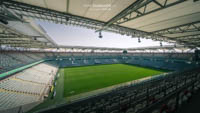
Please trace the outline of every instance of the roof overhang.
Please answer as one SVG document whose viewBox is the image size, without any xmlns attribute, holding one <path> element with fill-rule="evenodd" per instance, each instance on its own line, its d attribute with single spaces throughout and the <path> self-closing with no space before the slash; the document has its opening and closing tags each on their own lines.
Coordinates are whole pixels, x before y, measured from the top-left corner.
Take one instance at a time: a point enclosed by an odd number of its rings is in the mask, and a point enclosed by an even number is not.
<svg viewBox="0 0 200 113">
<path fill-rule="evenodd" d="M 143 38 L 150 39 L 158 41 L 162 41 L 176 43 L 180 45 L 184 45 L 191 48 L 199 47 L 200 45 L 199 41 L 200 27 L 200 2 L 192 0 L 126 0 L 128 1 L 116 0 L 109 1 L 99 0 L 61 0 L 57 1 L 53 0 L 3 0 L 0 5 L 4 7 L 8 10 L 10 10 L 16 15 L 24 20 L 32 18 L 42 20 L 69 25 L 81 26 L 98 31 L 108 31 L 118 33 L 124 35 L 130 35 L 134 38 Z"/>
</svg>

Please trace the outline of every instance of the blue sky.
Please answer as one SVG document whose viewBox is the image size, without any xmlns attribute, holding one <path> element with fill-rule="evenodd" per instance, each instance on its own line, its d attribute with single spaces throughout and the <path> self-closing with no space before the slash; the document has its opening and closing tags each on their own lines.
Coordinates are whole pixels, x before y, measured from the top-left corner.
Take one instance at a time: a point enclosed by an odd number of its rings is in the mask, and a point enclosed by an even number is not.
<svg viewBox="0 0 200 113">
<path fill-rule="evenodd" d="M 160 44 L 160 42 L 156 41 L 156 42 L 149 39 L 141 39 L 141 43 L 138 43 L 138 39 L 136 38 L 131 38 L 131 36 L 122 35 L 109 32 L 102 32 L 103 38 L 98 38 L 98 35 L 100 35 L 93 30 L 92 30 L 81 27 L 74 26 L 68 25 L 56 24 L 48 22 L 38 21 L 36 21 L 36 23 L 41 25 L 45 30 L 50 37 L 59 45 L 74 46 L 83 46 L 102 47 L 106 47 L 123 48 L 140 47 L 155 46 L 159 46 Z M 166 45 L 168 43 L 163 43 L 163 45 Z"/>
</svg>

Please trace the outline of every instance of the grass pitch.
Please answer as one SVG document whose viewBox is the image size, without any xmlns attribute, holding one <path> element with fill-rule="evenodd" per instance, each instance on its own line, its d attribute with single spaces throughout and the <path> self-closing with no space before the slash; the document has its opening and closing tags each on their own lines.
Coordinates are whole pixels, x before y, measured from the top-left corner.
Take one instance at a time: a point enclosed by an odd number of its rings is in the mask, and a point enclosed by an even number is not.
<svg viewBox="0 0 200 113">
<path fill-rule="evenodd" d="M 90 91 L 98 89 L 103 88 L 114 85 L 142 78 L 146 77 L 160 74 L 165 72 L 167 71 L 161 70 L 157 70 L 149 68 L 139 67 L 130 65 L 120 64 L 110 64 L 112 65 L 107 65 L 89 66 L 81 67 L 65 68 L 64 71 L 64 97 L 68 97 L 74 95 Z"/>
<path fill-rule="evenodd" d="M 163 70 L 157 70 L 149 68 L 139 67 L 130 65 L 120 64 L 113 64 L 109 65 L 105 65 L 89 66 L 79 67 L 67 68 L 63 68 L 59 70 L 60 77 L 56 80 L 57 84 L 54 89 L 56 91 L 56 95 L 53 100 L 51 98 L 53 94 L 54 93 L 50 93 L 48 98 L 42 103 L 30 111 L 30 113 L 32 113 L 35 111 L 48 107 L 52 105 L 59 104 L 66 102 L 66 98 L 64 97 L 69 97 L 78 94 L 98 89 L 122 83 L 146 77 L 160 74 L 168 71 Z"/>
</svg>

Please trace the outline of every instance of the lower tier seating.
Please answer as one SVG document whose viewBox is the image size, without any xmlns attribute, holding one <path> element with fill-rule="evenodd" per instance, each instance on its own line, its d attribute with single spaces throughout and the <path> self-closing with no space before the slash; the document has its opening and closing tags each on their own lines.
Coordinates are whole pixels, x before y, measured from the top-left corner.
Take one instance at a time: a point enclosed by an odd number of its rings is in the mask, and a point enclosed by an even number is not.
<svg viewBox="0 0 200 113">
<path fill-rule="evenodd" d="M 7 78 L 0 81 L 0 113 L 2 110 L 9 109 L 13 109 L 14 107 L 18 107 L 35 102 L 42 101 L 45 95 L 48 95 L 48 91 L 50 90 L 50 86 L 52 85 L 53 81 L 58 69 L 56 67 L 43 63 L 37 65 L 27 69 L 21 72 L 15 74 Z"/>
<path fill-rule="evenodd" d="M 30 95 L 18 93 L 8 92 L 4 91 L 0 91 L 0 111 L 3 110 L 12 108 L 27 104 L 34 102 L 39 101 L 39 96 Z"/>
</svg>

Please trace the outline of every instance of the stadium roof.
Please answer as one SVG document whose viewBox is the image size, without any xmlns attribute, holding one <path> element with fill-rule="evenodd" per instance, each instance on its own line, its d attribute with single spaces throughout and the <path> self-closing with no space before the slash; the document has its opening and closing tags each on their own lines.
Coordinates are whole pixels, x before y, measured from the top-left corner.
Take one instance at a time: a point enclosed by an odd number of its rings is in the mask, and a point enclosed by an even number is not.
<svg viewBox="0 0 200 113">
<path fill-rule="evenodd" d="M 15 47 L 32 48 L 48 48 L 56 46 L 55 42 L 48 36 L 41 26 L 38 26 L 35 22 L 30 19 L 22 19 L 14 13 L 8 9 L 7 10 L 4 6 L 0 7 L 1 11 L 0 15 L 1 19 L 0 28 L 0 45 L 3 45 L 9 47 Z"/>
<path fill-rule="evenodd" d="M 8 25 L 1 24 L 0 22 L 0 45 L 4 45 L 10 47 L 15 47 L 32 48 L 50 48 L 56 46 L 56 45 L 47 34 L 45 34 L 41 28 L 35 24 L 31 22 L 29 23 L 23 23 L 15 21 L 12 21 L 11 23 L 10 21 Z"/>
<path fill-rule="evenodd" d="M 0 3 L 6 10 L 10 10 L 14 16 L 8 19 L 9 15 L 1 14 L 6 20 L 10 20 L 14 19 L 19 21 L 23 21 L 25 19 L 33 18 L 64 24 L 68 24 L 80 26 L 83 26 L 90 29 L 94 29 L 98 32 L 103 31 L 108 31 L 123 34 L 130 35 L 133 37 L 138 37 L 156 40 L 159 41 L 174 42 L 190 47 L 200 47 L 200 7 L 200 0 L 4 0 Z"/>
</svg>

